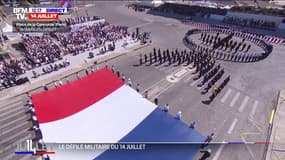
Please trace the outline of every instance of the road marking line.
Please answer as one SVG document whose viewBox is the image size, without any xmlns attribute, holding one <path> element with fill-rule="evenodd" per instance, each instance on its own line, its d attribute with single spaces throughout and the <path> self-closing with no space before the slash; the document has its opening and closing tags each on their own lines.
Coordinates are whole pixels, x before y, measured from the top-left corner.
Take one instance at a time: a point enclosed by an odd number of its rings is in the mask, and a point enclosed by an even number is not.
<svg viewBox="0 0 285 160">
<path fill-rule="evenodd" d="M 269 124 L 272 125 L 275 112 L 274 108 L 271 113 L 271 115 L 270 119 Z"/>
<path fill-rule="evenodd" d="M 228 89 L 224 96 L 222 97 L 221 102 L 224 103 L 232 91 L 231 87 L 230 89 L 229 87 Z"/>
<path fill-rule="evenodd" d="M 193 86 L 199 82 L 199 79 L 195 81 L 190 84 L 192 86 Z"/>
<path fill-rule="evenodd" d="M 175 67 L 166 67 L 164 68 L 168 68 L 163 71 L 167 74 L 171 74 L 177 71 L 178 70 L 180 70 Z"/>
<path fill-rule="evenodd" d="M 158 65 L 160 66 L 155 66 L 153 67 L 160 71 L 166 70 L 168 68 L 162 65 Z"/>
<path fill-rule="evenodd" d="M 215 155 L 212 160 L 219 160 L 219 156 L 220 156 L 225 145 L 223 143 L 218 149 Z"/>
<path fill-rule="evenodd" d="M 183 80 L 184 83 L 188 83 L 192 78 L 193 77 L 192 74 L 188 74 L 189 76 Z"/>
<path fill-rule="evenodd" d="M 162 78 L 162 79 L 152 85 L 144 90 L 143 91 L 142 93 L 144 93 L 144 92 L 149 90 L 153 88 L 160 83 L 166 79 L 164 78 Z"/>
<path fill-rule="evenodd" d="M 203 87 L 202 85 L 201 87 L 197 87 L 197 90 L 201 90 Z"/>
<path fill-rule="evenodd" d="M 238 120 L 239 119 L 235 118 L 230 127 L 227 133 L 230 134 L 231 134 Z"/>
<path fill-rule="evenodd" d="M 232 108 L 238 99 L 240 95 L 240 91 L 239 93 L 238 91 L 232 100 L 230 104 L 230 108 L 231 106 Z"/>
<path fill-rule="evenodd" d="M 247 103 L 250 98 L 247 96 L 243 99 L 243 101 L 238 111 L 240 112 L 244 112 L 243 111 Z"/>
<path fill-rule="evenodd" d="M 255 101 L 253 105 L 252 109 L 249 116 L 252 120 L 254 116 L 259 102 L 256 100 Z"/>
</svg>

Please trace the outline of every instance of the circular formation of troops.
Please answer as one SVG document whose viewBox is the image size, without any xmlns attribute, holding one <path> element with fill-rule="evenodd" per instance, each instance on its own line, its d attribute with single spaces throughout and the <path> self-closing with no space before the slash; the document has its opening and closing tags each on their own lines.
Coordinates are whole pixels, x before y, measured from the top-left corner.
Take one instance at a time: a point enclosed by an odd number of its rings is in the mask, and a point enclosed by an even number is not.
<svg viewBox="0 0 285 160">
<path fill-rule="evenodd" d="M 203 47 L 209 51 L 207 52 L 217 59 L 228 61 L 248 63 L 246 62 L 255 62 L 263 59 L 267 57 L 272 51 L 272 45 L 271 45 L 256 37 L 256 36 L 240 32 L 236 32 L 231 30 L 212 28 L 214 29 L 199 30 L 201 29 L 193 29 L 188 31 L 184 39 L 184 43 L 188 48 Z M 193 42 L 190 37 L 193 34 L 197 34 L 201 34 L 199 40 L 201 40 L 201 44 L 199 45 Z M 260 48 L 265 52 L 261 53 L 251 53 L 250 50 L 252 47 L 251 42 Z M 238 37 L 242 39 L 239 43 L 237 40 L 233 39 L 233 37 Z M 220 33 L 226 34 L 226 36 L 222 38 Z M 247 43 L 249 40 L 251 43 Z"/>
<path fill-rule="evenodd" d="M 224 70 L 220 64 L 216 64 L 216 60 L 212 55 L 207 53 L 206 49 L 201 47 L 197 47 L 190 50 L 185 50 L 187 49 L 181 50 L 176 49 L 170 51 L 169 49 L 163 50 L 158 49 L 154 48 L 153 51 L 148 54 L 140 54 L 139 59 L 139 64 L 141 65 L 145 64 L 146 65 L 161 65 L 165 64 L 167 67 L 172 65 L 177 66 L 182 65 L 187 66 L 195 71 L 191 74 L 195 74 L 198 75 L 192 79 L 197 80 L 201 79 L 201 83 L 197 87 L 201 87 L 205 86 L 201 94 L 206 94 L 209 90 L 215 86 L 209 99 L 201 102 L 208 104 L 217 96 L 219 92 L 223 89 L 230 79 L 230 76 L 228 76 L 223 80 L 221 84 L 217 84 L 218 80 L 221 79 L 224 74 Z"/>
</svg>

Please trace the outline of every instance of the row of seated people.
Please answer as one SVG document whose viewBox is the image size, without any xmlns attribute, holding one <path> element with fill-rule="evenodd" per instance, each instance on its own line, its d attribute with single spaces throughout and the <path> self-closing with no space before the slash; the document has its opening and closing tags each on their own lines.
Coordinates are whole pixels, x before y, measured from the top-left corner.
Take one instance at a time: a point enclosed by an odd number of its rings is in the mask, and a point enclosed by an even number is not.
<svg viewBox="0 0 285 160">
<path fill-rule="evenodd" d="M 29 35 L 27 34 L 22 37 L 24 46 L 25 46 L 26 51 L 27 51 L 25 56 L 28 59 L 32 66 L 39 66 L 44 63 L 51 63 L 61 59 L 61 52 L 59 46 L 52 41 L 54 41 L 50 35 L 51 34 L 45 33 L 41 36 L 35 35 Z"/>
<path fill-rule="evenodd" d="M 251 27 L 259 28 L 272 29 L 276 29 L 276 27 L 277 27 L 275 22 L 271 21 L 262 20 L 258 20 L 246 18 L 232 17 L 228 16 L 223 19 L 223 22 L 231 24 L 246 26 Z"/>
<path fill-rule="evenodd" d="M 122 38 L 127 36 L 127 28 L 122 26 L 118 26 L 110 25 L 109 23 L 105 22 L 104 23 L 100 23 L 94 24 L 90 26 L 87 26 L 76 31 L 77 32 L 59 33 L 55 33 L 55 36 L 57 40 L 61 43 L 68 52 L 70 52 L 75 53 L 73 52 L 83 51 L 89 48 L 97 48 L 104 45 L 107 42 L 115 42 Z"/>
<path fill-rule="evenodd" d="M 42 67 L 42 73 L 38 73 L 34 70 L 32 71 L 33 75 L 33 78 L 36 78 L 42 75 L 44 75 L 52 72 L 57 71 L 64 68 L 68 67 L 70 64 L 70 62 L 66 59 L 60 63 L 56 63 L 53 65 L 54 64 L 47 65 L 49 66 Z"/>
<path fill-rule="evenodd" d="M 126 36 L 127 32 L 127 27 L 110 25 L 110 24 L 106 22 L 104 23 L 96 24 L 89 26 L 85 26 L 79 30 L 74 32 L 60 33 L 45 33 L 42 35 L 29 35 L 27 34 L 22 36 L 24 46 L 27 51 L 25 55 L 28 61 L 31 65 L 36 67 L 41 65 L 44 63 L 52 63 L 58 60 L 62 59 L 62 55 L 60 47 L 54 41 L 53 37 L 57 39 L 67 52 L 71 52 L 75 50 L 82 50 L 88 48 L 98 48 L 103 44 L 108 41 L 115 42 L 120 39 Z"/>
<path fill-rule="evenodd" d="M 4 60 L 0 60 L 0 88 L 5 87 L 3 88 L 8 88 L 14 86 L 16 83 L 17 85 L 17 80 L 18 76 L 24 73 L 25 73 L 24 62 L 24 60 L 11 60 L 10 63 L 9 63 Z"/>
<path fill-rule="evenodd" d="M 123 26 L 118 26 L 110 25 L 108 22 L 100 24 L 96 24 L 89 26 L 85 26 L 76 32 L 60 33 L 45 33 L 42 35 L 35 35 L 23 34 L 22 38 L 22 42 L 26 50 L 25 55 L 25 59 L 21 60 L 16 60 L 16 64 L 9 64 L 3 61 L 0 61 L 0 86 L 4 86 L 5 88 L 13 86 L 16 79 L 18 75 L 23 74 L 26 70 L 46 64 L 53 63 L 64 58 L 59 45 L 63 45 L 63 50 L 65 50 L 69 53 L 66 54 L 75 53 L 89 48 L 98 48 L 102 46 L 109 41 L 113 43 L 113 44 L 120 39 L 129 35 L 127 32 L 127 27 Z M 59 44 L 54 42 L 55 41 L 54 36 L 59 40 Z M 87 16 L 87 20 L 93 20 L 99 17 L 88 18 Z M 50 69 L 44 69 L 47 73 L 51 71 Z M 34 73 L 35 77 L 39 76 L 41 74 Z"/>
<path fill-rule="evenodd" d="M 101 18 L 97 16 L 91 16 L 93 17 L 87 16 L 79 16 L 81 17 L 77 17 L 69 18 L 65 19 L 65 22 L 69 25 L 73 25 L 82 23 L 92 21 L 100 20 Z"/>
</svg>

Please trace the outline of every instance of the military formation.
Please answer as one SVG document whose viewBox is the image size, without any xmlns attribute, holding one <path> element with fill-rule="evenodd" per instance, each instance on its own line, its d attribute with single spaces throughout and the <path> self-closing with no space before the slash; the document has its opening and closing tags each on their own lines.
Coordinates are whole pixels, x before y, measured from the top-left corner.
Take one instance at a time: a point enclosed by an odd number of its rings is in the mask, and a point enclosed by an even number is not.
<svg viewBox="0 0 285 160">
<path fill-rule="evenodd" d="M 195 80 L 202 79 L 201 83 L 197 86 L 201 87 L 205 86 L 204 91 L 201 93 L 203 94 L 207 93 L 218 81 L 224 74 L 224 70 L 220 64 L 216 64 L 215 58 L 210 54 L 211 50 L 204 48 L 200 46 L 196 46 L 196 47 L 190 50 L 185 50 L 187 49 L 181 50 L 176 49 L 171 51 L 168 49 L 164 50 L 153 48 L 153 51 L 148 54 L 139 54 L 139 66 L 144 64 L 148 66 L 153 65 L 161 65 L 165 64 L 167 67 L 172 65 L 177 66 L 181 65 L 188 66 L 195 71 L 191 74 L 194 74 L 198 75 L 192 79 Z M 211 96 L 207 102 L 211 102 L 214 98 L 226 84 L 224 82 L 229 80 L 225 79 L 222 84 L 219 85 L 213 92 L 213 96 Z M 226 78 L 229 79 L 229 77 Z"/>
<path fill-rule="evenodd" d="M 237 53 L 238 51 L 247 53 L 251 47 L 251 45 L 246 43 L 245 44 L 245 39 L 241 39 L 243 40 L 240 42 L 238 42 L 232 39 L 233 37 L 233 33 L 229 35 L 224 38 L 222 38 L 221 39 L 220 34 L 218 31 L 215 36 L 210 34 L 204 33 L 202 33 L 200 38 L 204 44 L 213 46 L 213 49 L 218 49 L 231 52 L 234 51 L 234 53 Z"/>
<path fill-rule="evenodd" d="M 202 33 L 200 38 L 203 44 L 212 47 L 212 49 L 216 49 L 213 52 L 213 56 L 219 59 L 230 61 L 241 62 L 254 62 L 264 58 L 263 55 L 257 55 L 253 53 L 248 53 L 251 48 L 251 45 L 246 43 L 244 38 L 240 43 L 232 39 L 233 34 L 231 34 L 225 37 L 226 38 L 221 38 L 219 33 L 216 33 L 216 35 L 206 34 L 208 33 Z"/>
<path fill-rule="evenodd" d="M 200 45 L 211 50 L 212 50 L 212 54 L 215 58 L 228 61 L 248 63 L 246 62 L 253 62 L 261 60 L 265 58 L 272 52 L 273 46 L 260 39 L 259 37 L 246 33 L 237 32 L 229 30 L 217 30 L 213 28 L 208 30 L 202 30 L 196 29 L 188 31 L 184 40 L 188 48 L 193 48 L 193 46 L 197 47 L 197 43 L 192 42 L 190 35 L 199 33 L 200 35 L 199 39 L 200 39 L 202 43 Z M 259 53 L 255 53 L 251 52 L 252 44 L 254 44 L 262 49 L 265 52 Z M 240 41 L 233 39 L 234 35 L 242 40 Z"/>
</svg>

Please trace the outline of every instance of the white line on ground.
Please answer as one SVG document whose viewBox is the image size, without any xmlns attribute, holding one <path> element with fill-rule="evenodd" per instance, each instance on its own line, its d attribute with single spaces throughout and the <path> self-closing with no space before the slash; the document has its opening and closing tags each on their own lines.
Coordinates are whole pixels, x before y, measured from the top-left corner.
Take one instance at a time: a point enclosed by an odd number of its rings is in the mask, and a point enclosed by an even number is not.
<svg viewBox="0 0 285 160">
<path fill-rule="evenodd" d="M 232 100 L 230 104 L 230 108 L 231 106 L 232 108 L 238 99 L 240 95 L 240 91 L 239 93 L 238 91 Z"/>
<path fill-rule="evenodd" d="M 162 79 L 152 85 L 146 89 L 145 90 L 144 89 L 142 93 L 145 93 L 143 92 L 147 91 L 153 88 L 160 83 L 166 79 L 164 78 L 162 78 Z"/>
<path fill-rule="evenodd" d="M 193 77 L 192 73 L 191 75 L 191 70 L 187 75 L 188 76 L 184 76 L 186 77 L 183 81 L 184 83 L 188 83 Z"/>
<path fill-rule="evenodd" d="M 195 81 L 190 84 L 192 86 L 193 86 L 199 82 L 200 80 L 199 79 Z"/>
<path fill-rule="evenodd" d="M 231 87 L 230 89 L 229 87 L 228 89 L 224 96 L 222 97 L 221 102 L 224 103 L 225 102 L 232 91 Z"/>
<path fill-rule="evenodd" d="M 204 86 L 198 87 L 197 85 L 197 90 L 201 90 L 203 87 Z"/>
<path fill-rule="evenodd" d="M 243 100 L 241 105 L 238 111 L 241 112 L 243 112 L 244 109 L 249 99 L 249 98 L 247 95 Z"/>
<path fill-rule="evenodd" d="M 259 102 L 256 100 L 255 101 L 253 105 L 252 109 L 249 116 L 252 120 L 254 116 Z"/>
<path fill-rule="evenodd" d="M 235 118 L 230 127 L 227 133 L 230 134 L 231 134 L 238 120 L 239 119 Z"/>
<path fill-rule="evenodd" d="M 167 74 L 170 74 L 177 71 L 178 70 L 180 70 L 174 67 L 170 68 L 168 67 L 164 67 L 166 68 L 168 68 L 163 71 L 164 72 Z"/>
<path fill-rule="evenodd" d="M 153 95 L 148 96 L 151 98 L 155 98 L 162 94 L 162 93 L 166 91 L 171 87 L 173 86 L 173 84 L 169 84 L 169 85 L 164 88 L 165 89 L 159 90 L 161 91 Z"/>
<path fill-rule="evenodd" d="M 223 143 L 218 149 L 215 155 L 212 160 L 219 160 L 219 156 L 220 156 L 225 145 Z"/>
</svg>

